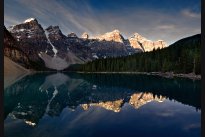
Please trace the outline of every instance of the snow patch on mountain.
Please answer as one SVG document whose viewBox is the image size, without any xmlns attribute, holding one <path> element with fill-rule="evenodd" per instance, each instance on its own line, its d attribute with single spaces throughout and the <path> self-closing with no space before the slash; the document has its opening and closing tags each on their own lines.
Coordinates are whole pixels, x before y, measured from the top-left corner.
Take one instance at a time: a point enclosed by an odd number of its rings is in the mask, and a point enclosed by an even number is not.
<svg viewBox="0 0 205 137">
<path fill-rule="evenodd" d="M 46 37 L 49 43 L 52 47 L 52 49 L 54 53 L 54 57 L 55 57 L 58 51 L 57 50 L 53 44 L 51 42 L 48 35 L 50 34 L 45 30 Z"/>
<path fill-rule="evenodd" d="M 63 70 L 69 66 L 69 65 L 74 64 L 82 64 L 83 62 L 83 61 L 71 52 L 70 52 L 68 47 L 67 52 L 66 57 L 62 58 L 58 56 L 57 55 L 58 50 L 55 47 L 51 42 L 49 38 L 49 34 L 52 34 L 47 30 L 45 30 L 45 33 L 47 41 L 52 47 L 52 51 L 54 52 L 54 56 L 53 57 L 47 54 L 47 50 L 46 52 L 41 52 L 38 54 L 41 59 L 45 62 L 45 66 L 48 68 L 58 70 Z"/>
<path fill-rule="evenodd" d="M 36 20 L 34 19 L 36 18 L 30 18 L 28 19 L 27 19 L 23 22 L 26 23 Z"/>
<path fill-rule="evenodd" d="M 7 29 L 8 31 L 12 31 L 14 29 L 15 25 L 11 25 L 13 26 L 9 26 Z"/>
</svg>

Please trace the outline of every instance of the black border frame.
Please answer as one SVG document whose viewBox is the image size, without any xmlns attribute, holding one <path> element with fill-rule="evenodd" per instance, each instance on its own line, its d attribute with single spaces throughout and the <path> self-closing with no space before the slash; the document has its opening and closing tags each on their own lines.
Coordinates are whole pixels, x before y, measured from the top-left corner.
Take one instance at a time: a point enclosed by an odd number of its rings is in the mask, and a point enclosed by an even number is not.
<svg viewBox="0 0 205 137">
<path fill-rule="evenodd" d="M 204 137 L 205 137 L 205 100 L 205 63 L 205 34 L 204 36 L 205 32 L 205 8 L 204 10 L 205 4 L 205 0 L 201 0 L 201 46 L 202 44 L 201 49 L 201 69 L 202 73 L 201 74 L 202 78 L 201 83 L 202 86 L 201 91 L 201 136 Z M 0 8 L 1 24 L 0 37 L 1 35 L 0 54 L 0 64 L 1 62 L 0 69 L 0 106 L 0 117 L 1 123 L 0 132 L 0 136 L 3 137 L 4 135 L 4 99 L 3 101 L 4 97 L 3 95 L 4 87 L 4 76 L 3 78 L 4 70 L 3 72 L 4 68 L 3 63 L 4 62 L 3 49 L 3 37 L 4 19 L 4 0 L 0 0 Z"/>
<path fill-rule="evenodd" d="M 205 118 L 204 120 L 205 116 L 205 76 L 204 78 L 205 72 L 205 61 L 204 63 L 205 57 L 205 35 L 204 37 L 205 31 L 205 18 L 204 20 L 205 14 L 205 10 L 204 8 L 205 4 L 205 0 L 201 0 L 201 50 L 202 48 L 201 53 L 201 72 L 202 72 L 201 74 L 202 78 L 201 83 L 202 81 L 201 86 L 202 84 L 201 93 L 201 133 L 202 137 L 205 137 Z"/>
<path fill-rule="evenodd" d="M 4 67 L 3 65 L 4 61 L 2 60 L 4 60 L 3 49 L 3 32 L 4 26 L 3 28 L 4 24 L 4 0 L 1 0 L 0 3 L 1 8 L 0 6 L 0 8 L 1 12 L 0 10 L 1 21 L 0 19 L 1 23 L 0 35 L 1 40 L 0 49 L 1 47 L 0 52 L 0 64 L 1 62 L 0 67 L 0 118 L 1 122 L 0 131 L 0 136 L 4 137 L 4 106 L 3 104 L 4 100 L 3 102 L 4 96 L 3 97 L 4 85 L 4 79 L 3 75 L 4 71 Z"/>
</svg>

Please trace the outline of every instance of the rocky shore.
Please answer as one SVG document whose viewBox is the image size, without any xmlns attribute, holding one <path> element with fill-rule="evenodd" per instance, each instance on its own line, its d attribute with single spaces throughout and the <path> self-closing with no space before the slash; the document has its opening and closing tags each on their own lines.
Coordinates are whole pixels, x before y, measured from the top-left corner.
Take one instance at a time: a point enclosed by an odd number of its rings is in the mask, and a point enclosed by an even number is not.
<svg viewBox="0 0 205 137">
<path fill-rule="evenodd" d="M 193 73 L 185 74 L 176 74 L 172 72 L 76 72 L 79 73 L 94 73 L 109 74 L 137 74 L 152 75 L 159 76 L 167 78 L 172 78 L 176 77 L 187 78 L 194 80 L 201 80 L 201 75 L 197 75 Z"/>
</svg>

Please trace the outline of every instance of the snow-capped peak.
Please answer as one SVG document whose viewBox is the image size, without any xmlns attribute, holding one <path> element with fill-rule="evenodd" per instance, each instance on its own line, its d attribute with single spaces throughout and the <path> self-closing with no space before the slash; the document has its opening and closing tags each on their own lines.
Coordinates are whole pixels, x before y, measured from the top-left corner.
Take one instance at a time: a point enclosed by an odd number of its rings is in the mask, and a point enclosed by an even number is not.
<svg viewBox="0 0 205 137">
<path fill-rule="evenodd" d="M 12 31 L 14 27 L 14 25 L 10 26 L 6 29 L 8 29 L 8 31 Z"/>
<path fill-rule="evenodd" d="M 123 39 L 124 39 L 122 35 L 121 35 L 119 30 L 116 29 L 110 32 L 105 33 L 105 34 L 95 37 L 96 39 L 109 41 L 113 41 L 123 43 Z"/>
<path fill-rule="evenodd" d="M 30 18 L 28 19 L 27 19 L 23 22 L 26 23 L 36 20 L 34 19 L 36 18 Z"/>
<path fill-rule="evenodd" d="M 121 32 L 117 29 L 116 29 L 111 32 L 115 33 L 119 33 Z"/>
</svg>

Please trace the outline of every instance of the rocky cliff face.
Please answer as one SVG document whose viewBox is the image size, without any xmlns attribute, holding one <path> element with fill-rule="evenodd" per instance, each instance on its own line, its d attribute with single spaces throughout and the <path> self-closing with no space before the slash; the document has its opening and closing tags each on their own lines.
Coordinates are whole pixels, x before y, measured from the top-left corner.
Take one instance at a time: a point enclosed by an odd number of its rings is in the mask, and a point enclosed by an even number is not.
<svg viewBox="0 0 205 137">
<path fill-rule="evenodd" d="M 166 43 L 162 40 L 154 41 L 154 42 L 149 40 L 142 36 L 137 33 L 136 32 L 133 36 L 128 39 L 130 43 L 131 46 L 136 49 L 139 49 L 145 52 L 150 51 L 152 51 L 154 49 L 161 48 L 159 49 L 167 47 Z"/>
<path fill-rule="evenodd" d="M 50 26 L 45 29 L 40 25 L 36 19 L 32 18 L 26 20 L 22 23 L 15 26 L 12 26 L 8 28 L 11 34 L 18 43 L 20 43 L 19 49 L 23 51 L 36 66 L 36 67 L 41 69 L 45 67 L 50 69 L 59 70 L 63 70 L 67 68 L 73 64 L 80 64 L 97 59 L 102 58 L 125 56 L 140 52 L 147 51 L 151 51 L 155 48 L 164 48 L 166 45 L 164 41 L 159 41 L 153 42 L 148 40 L 135 32 L 134 36 L 128 39 L 124 39 L 124 38 L 118 29 L 111 32 L 106 33 L 90 39 L 88 33 L 84 32 L 81 39 L 75 33 L 71 33 L 66 36 L 60 30 L 59 26 Z M 12 54 L 6 48 L 6 54 Z"/>
<path fill-rule="evenodd" d="M 27 54 L 24 53 L 19 47 L 20 45 L 7 30 L 4 26 L 4 56 L 8 57 L 9 58 L 15 62 L 26 68 L 31 68 L 31 65 L 28 57 Z"/>
<path fill-rule="evenodd" d="M 46 37 L 45 32 L 41 25 L 40 25 L 36 19 L 30 18 L 32 19 L 28 19 L 22 23 L 15 26 L 13 26 L 7 29 L 9 30 L 11 34 L 18 43 L 20 43 L 20 46 L 17 47 L 22 50 L 36 66 L 36 69 L 44 69 L 45 67 L 43 60 L 39 57 L 39 53 L 48 51 L 47 52 L 48 55 L 53 55 L 54 53 L 51 46 L 49 44 Z"/>
</svg>

